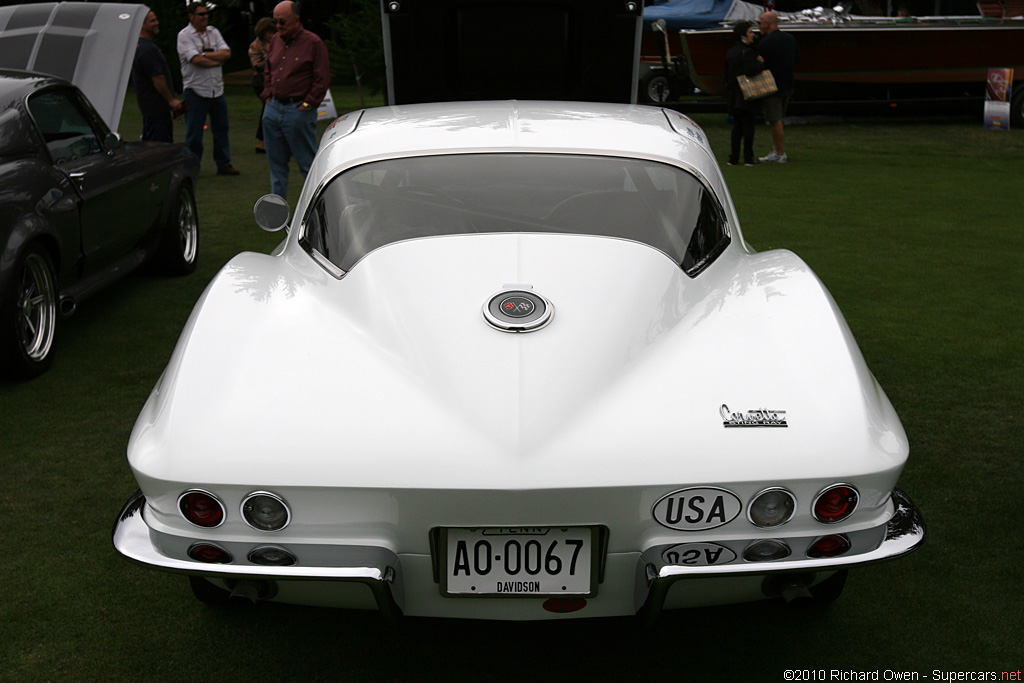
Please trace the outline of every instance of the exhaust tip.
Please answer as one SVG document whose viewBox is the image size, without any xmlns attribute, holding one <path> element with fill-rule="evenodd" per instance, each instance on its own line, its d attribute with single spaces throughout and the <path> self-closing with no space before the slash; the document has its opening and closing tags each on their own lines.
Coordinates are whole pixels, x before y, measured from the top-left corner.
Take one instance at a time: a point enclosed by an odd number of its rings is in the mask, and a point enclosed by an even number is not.
<svg viewBox="0 0 1024 683">
<path fill-rule="evenodd" d="M 237 584 L 232 590 L 229 596 L 229 602 L 234 605 L 241 606 L 254 606 L 259 599 L 259 588 L 254 582 L 244 581 Z"/>
<path fill-rule="evenodd" d="M 799 606 L 814 603 L 814 598 L 809 588 L 814 578 L 814 573 L 800 573 L 798 574 L 786 574 L 766 577 L 762 585 L 762 591 L 768 597 L 781 597 L 787 605 Z"/>
<path fill-rule="evenodd" d="M 277 592 L 276 584 L 272 581 L 252 580 L 243 580 L 235 584 L 231 589 L 228 598 L 229 604 L 244 607 L 251 607 L 261 600 L 266 600 L 274 597 Z"/>
<path fill-rule="evenodd" d="M 806 585 L 798 584 L 792 584 L 783 588 L 781 595 L 786 604 L 798 606 L 809 603 L 813 601 L 813 597 L 809 589 Z"/>
<path fill-rule="evenodd" d="M 66 318 L 72 315 L 77 309 L 77 304 L 74 298 L 70 297 L 62 297 L 59 303 L 59 307 L 61 315 Z"/>
</svg>

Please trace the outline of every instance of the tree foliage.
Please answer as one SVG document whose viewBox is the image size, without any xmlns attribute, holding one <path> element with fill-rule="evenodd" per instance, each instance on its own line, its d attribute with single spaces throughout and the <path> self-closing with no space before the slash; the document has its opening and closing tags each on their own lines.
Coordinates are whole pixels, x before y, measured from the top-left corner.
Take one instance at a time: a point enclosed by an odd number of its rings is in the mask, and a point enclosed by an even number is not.
<svg viewBox="0 0 1024 683">
<path fill-rule="evenodd" d="M 377 0 L 350 0 L 349 11 L 335 14 L 328 23 L 334 38 L 328 45 L 332 72 L 332 80 L 341 83 L 355 82 L 375 95 L 385 91 L 386 78 L 380 6 Z"/>
</svg>

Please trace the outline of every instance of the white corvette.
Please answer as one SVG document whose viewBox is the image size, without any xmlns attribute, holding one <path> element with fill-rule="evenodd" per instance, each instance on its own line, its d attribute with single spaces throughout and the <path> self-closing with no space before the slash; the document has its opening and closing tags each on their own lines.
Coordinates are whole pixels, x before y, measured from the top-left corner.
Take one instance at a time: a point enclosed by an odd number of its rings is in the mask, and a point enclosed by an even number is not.
<svg viewBox="0 0 1024 683">
<path fill-rule="evenodd" d="M 199 301 L 132 434 L 127 455 L 140 488 L 117 520 L 113 542 L 122 555 L 154 568 L 187 574 L 201 600 L 248 599 L 383 610 L 389 614 L 519 620 L 610 616 L 775 597 L 829 600 L 839 596 L 848 568 L 901 556 L 924 541 L 920 512 L 896 485 L 910 449 L 899 419 L 870 372 L 834 300 L 808 266 L 789 251 L 754 252 L 745 242 L 725 183 L 700 126 L 677 112 L 644 106 L 504 101 L 386 107 L 347 114 L 328 128 L 281 247 L 272 255 L 242 253 L 225 266 Z M 273 199 L 264 199 L 256 214 L 272 213 Z"/>
</svg>

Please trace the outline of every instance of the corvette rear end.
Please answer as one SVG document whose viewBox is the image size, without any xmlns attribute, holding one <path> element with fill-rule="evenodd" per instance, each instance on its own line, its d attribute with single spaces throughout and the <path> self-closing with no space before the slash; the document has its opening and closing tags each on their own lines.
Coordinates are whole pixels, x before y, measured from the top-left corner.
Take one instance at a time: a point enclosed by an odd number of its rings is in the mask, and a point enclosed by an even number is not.
<svg viewBox="0 0 1024 683">
<path fill-rule="evenodd" d="M 900 420 L 869 370 L 834 300 L 803 260 L 784 250 L 756 253 L 743 240 L 734 207 L 701 128 L 676 112 L 637 106 L 527 102 L 491 102 L 382 108 L 343 116 L 327 131 L 282 245 L 273 255 L 241 254 L 225 266 L 197 304 L 165 372 L 139 417 L 127 451 L 140 488 L 117 520 L 113 540 L 120 553 L 147 566 L 190 575 L 197 596 L 210 602 L 235 597 L 382 610 L 392 614 L 516 620 L 611 616 L 768 598 L 832 600 L 841 593 L 847 569 L 905 555 L 925 538 L 922 516 L 896 484 L 910 450 Z"/>
</svg>

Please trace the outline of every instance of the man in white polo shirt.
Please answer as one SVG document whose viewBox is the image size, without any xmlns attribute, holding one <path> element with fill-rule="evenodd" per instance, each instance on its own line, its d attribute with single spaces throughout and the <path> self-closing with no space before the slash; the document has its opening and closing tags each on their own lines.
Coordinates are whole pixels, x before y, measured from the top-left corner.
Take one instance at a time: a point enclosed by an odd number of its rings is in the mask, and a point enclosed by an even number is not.
<svg viewBox="0 0 1024 683">
<path fill-rule="evenodd" d="M 231 164 L 228 130 L 228 117 L 221 66 L 230 58 L 230 49 L 217 29 L 209 25 L 209 9 L 204 2 L 193 2 L 187 6 L 189 25 L 180 31 L 177 37 L 177 49 L 181 66 L 185 104 L 188 108 L 186 115 L 186 146 L 201 159 L 203 152 L 203 133 L 208 115 L 213 136 L 213 153 L 218 175 L 240 175 Z"/>
</svg>

